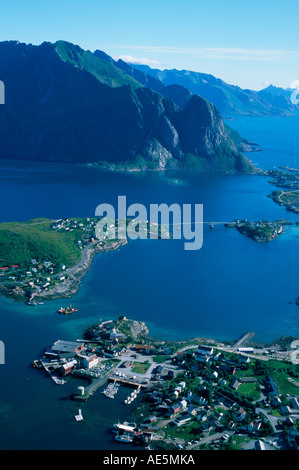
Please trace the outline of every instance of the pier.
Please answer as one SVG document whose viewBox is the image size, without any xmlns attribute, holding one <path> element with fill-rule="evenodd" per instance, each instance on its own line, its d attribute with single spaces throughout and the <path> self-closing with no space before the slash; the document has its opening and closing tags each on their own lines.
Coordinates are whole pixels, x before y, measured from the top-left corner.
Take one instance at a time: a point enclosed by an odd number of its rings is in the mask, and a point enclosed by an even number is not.
<svg viewBox="0 0 299 470">
<path fill-rule="evenodd" d="M 133 382 L 129 377 L 128 379 L 124 378 L 116 377 L 112 376 L 114 377 L 110 377 L 109 380 L 118 382 L 125 385 L 134 387 L 139 388 L 147 388 L 148 384 L 143 384 L 133 380 Z"/>
<path fill-rule="evenodd" d="M 233 346 L 234 349 L 237 349 L 243 346 L 249 342 L 255 335 L 255 333 L 253 332 L 248 332 L 241 336 L 241 337 Z"/>
</svg>

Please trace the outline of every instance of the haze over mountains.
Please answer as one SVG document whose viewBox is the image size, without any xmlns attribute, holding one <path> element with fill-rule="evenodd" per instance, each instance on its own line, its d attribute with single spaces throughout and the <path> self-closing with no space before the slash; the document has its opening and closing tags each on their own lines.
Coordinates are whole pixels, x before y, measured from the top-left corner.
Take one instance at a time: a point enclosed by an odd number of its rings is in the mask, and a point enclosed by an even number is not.
<svg viewBox="0 0 299 470">
<path fill-rule="evenodd" d="M 146 65 L 138 65 L 134 64 L 132 67 L 160 81 L 166 86 L 170 86 L 179 85 L 185 88 L 192 94 L 197 94 L 212 102 L 219 110 L 224 117 L 243 116 L 278 116 L 289 115 L 299 110 L 299 108 L 291 102 L 291 90 L 287 90 L 270 85 L 266 88 L 260 91 L 244 89 L 234 85 L 229 84 L 220 79 L 208 74 L 184 70 L 164 70 L 152 69 Z"/>
<path fill-rule="evenodd" d="M 239 172 L 256 172 L 255 168 L 241 152 L 249 148 L 239 135 L 223 123 L 222 116 L 215 105 L 195 93 L 196 88 L 176 83 L 166 72 L 162 82 L 155 71 L 133 67 L 122 61 L 116 62 L 104 52 L 98 51 L 92 53 L 68 42 L 44 43 L 39 46 L 10 41 L 0 43 L 0 79 L 4 81 L 6 88 L 6 104 L 0 108 L 0 157 L 44 161 L 102 164 L 109 168 L 144 169 L 184 168 L 208 171 Z M 274 96 L 280 102 L 282 98 Z"/>
</svg>

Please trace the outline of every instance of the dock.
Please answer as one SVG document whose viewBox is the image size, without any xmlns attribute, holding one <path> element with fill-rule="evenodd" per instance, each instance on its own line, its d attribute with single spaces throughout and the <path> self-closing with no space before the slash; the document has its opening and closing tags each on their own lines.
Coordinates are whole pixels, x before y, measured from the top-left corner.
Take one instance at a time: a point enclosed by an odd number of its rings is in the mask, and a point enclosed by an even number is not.
<svg viewBox="0 0 299 470">
<path fill-rule="evenodd" d="M 139 388 L 147 388 L 148 384 L 143 384 L 133 380 L 125 378 L 116 377 L 112 376 L 114 377 L 110 377 L 109 380 L 118 382 L 125 385 L 134 387 Z"/>
<path fill-rule="evenodd" d="M 248 332 L 241 336 L 241 337 L 233 346 L 234 349 L 237 349 L 243 346 L 249 342 L 255 335 L 255 333 L 253 332 Z"/>
</svg>

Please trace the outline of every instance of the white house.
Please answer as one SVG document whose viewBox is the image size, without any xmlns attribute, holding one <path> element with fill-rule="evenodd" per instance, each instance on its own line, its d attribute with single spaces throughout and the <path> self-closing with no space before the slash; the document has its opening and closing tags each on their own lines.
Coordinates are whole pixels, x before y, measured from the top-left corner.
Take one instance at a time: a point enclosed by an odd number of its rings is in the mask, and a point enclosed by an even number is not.
<svg viewBox="0 0 299 470">
<path fill-rule="evenodd" d="M 95 355 L 91 356 L 85 356 L 83 359 L 83 364 L 84 368 L 89 369 L 90 369 L 96 366 L 99 362 L 99 358 Z"/>
</svg>

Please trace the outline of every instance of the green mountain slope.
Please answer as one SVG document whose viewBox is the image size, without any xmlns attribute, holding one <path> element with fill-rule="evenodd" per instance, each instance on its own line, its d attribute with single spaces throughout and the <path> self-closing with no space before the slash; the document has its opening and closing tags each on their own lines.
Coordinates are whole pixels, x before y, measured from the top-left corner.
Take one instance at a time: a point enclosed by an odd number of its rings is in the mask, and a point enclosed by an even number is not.
<svg viewBox="0 0 299 470">
<path fill-rule="evenodd" d="M 196 167 L 210 171 L 245 172 L 256 172 L 255 168 L 239 151 L 239 146 L 227 130 L 217 109 L 204 99 L 194 96 L 182 110 L 170 99 L 142 84 L 118 67 L 103 54 L 96 55 L 77 46 L 63 41 L 54 44 L 46 43 L 36 46 L 15 42 L 0 42 L 0 75 L 6 86 L 6 104 L 1 108 L 0 121 L 0 157 L 60 162 L 104 164 L 112 168 L 119 166 L 157 169 L 185 167 L 187 155 L 189 168 L 191 160 L 201 162 Z"/>
</svg>

